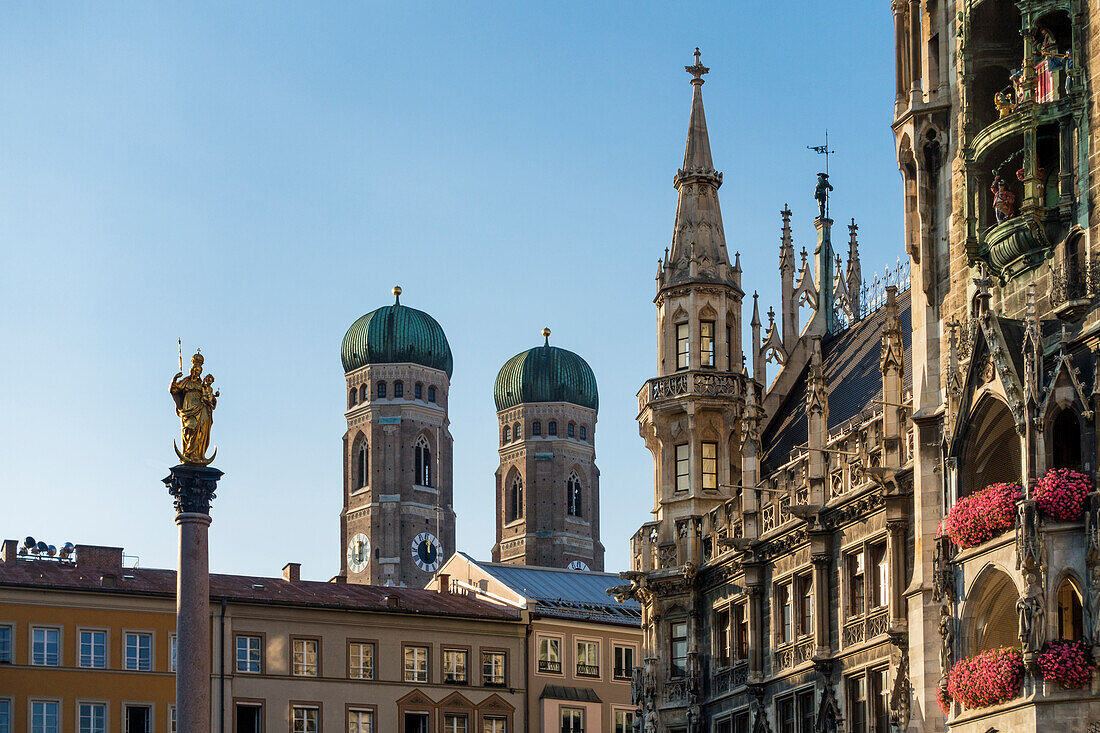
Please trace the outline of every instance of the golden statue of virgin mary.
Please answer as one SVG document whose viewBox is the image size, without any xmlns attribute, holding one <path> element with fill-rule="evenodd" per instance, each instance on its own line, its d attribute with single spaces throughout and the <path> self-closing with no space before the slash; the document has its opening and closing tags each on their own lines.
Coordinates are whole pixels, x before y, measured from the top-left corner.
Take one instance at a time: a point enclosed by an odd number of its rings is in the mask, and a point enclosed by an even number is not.
<svg viewBox="0 0 1100 733">
<path fill-rule="evenodd" d="M 204 358 L 200 352 L 192 356 L 190 373 L 185 377 L 182 371 L 176 374 L 170 386 L 170 391 L 176 406 L 176 411 L 181 421 L 182 440 L 183 446 L 182 450 L 174 443 L 175 450 L 182 463 L 188 465 L 206 466 L 213 461 L 217 452 L 217 448 L 209 458 L 205 457 L 210 441 L 210 432 L 213 420 L 213 414 L 220 393 L 213 390 L 214 377 L 209 374 L 202 378 Z"/>
</svg>

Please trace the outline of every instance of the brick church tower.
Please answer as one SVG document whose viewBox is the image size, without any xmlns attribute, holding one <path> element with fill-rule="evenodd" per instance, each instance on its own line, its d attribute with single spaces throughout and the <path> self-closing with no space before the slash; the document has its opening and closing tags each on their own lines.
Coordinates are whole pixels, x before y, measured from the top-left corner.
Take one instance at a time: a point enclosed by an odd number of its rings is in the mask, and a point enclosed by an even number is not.
<svg viewBox="0 0 1100 733">
<path fill-rule="evenodd" d="M 448 404 L 449 382 L 452 371 L 452 353 L 442 328 L 429 314 L 400 304 L 400 287 L 394 287 L 395 303 L 372 311 L 354 322 L 343 339 L 341 354 L 347 382 L 347 431 L 344 437 L 344 487 L 341 520 L 341 574 L 348 582 L 423 587 L 454 550 L 454 524 L 452 470 L 452 439 L 449 429 Z"/>
<path fill-rule="evenodd" d="M 496 473 L 497 541 L 491 552 L 494 562 L 600 571 L 604 569 L 604 548 L 599 540 L 599 472 L 596 466 L 594 444 L 598 399 L 595 377 L 589 365 L 575 353 L 549 345 L 550 329 L 544 329 L 545 344 L 515 355 L 500 370 L 494 387 L 500 434 L 500 466 Z"/>
</svg>

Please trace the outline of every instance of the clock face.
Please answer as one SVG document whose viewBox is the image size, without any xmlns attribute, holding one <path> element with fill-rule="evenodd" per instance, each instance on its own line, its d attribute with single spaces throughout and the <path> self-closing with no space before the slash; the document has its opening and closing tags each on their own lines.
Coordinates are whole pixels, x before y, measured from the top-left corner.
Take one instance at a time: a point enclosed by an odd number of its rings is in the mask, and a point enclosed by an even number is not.
<svg viewBox="0 0 1100 733">
<path fill-rule="evenodd" d="M 356 573 L 361 573 L 366 569 L 369 563 L 370 553 L 370 540 L 364 533 L 357 533 L 351 539 L 348 546 L 347 555 L 347 565 L 349 572 Z"/>
<path fill-rule="evenodd" d="M 584 561 L 578 560 L 574 560 L 567 565 L 567 569 L 573 570 L 588 571 L 591 569 Z"/>
<path fill-rule="evenodd" d="M 434 573 L 440 566 L 442 549 L 438 539 L 430 533 L 422 532 L 415 537 L 412 542 L 412 556 L 416 564 L 422 571 Z"/>
</svg>

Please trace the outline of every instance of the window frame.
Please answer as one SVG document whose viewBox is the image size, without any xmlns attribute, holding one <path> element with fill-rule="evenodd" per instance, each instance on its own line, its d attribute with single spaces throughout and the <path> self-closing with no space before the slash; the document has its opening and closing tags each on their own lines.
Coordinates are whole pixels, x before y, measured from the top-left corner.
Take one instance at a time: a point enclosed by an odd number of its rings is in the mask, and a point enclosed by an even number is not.
<svg viewBox="0 0 1100 733">
<path fill-rule="evenodd" d="M 571 471 L 566 483 L 567 495 L 567 515 L 576 519 L 584 519 L 584 508 L 583 483 L 576 471 Z"/>
<path fill-rule="evenodd" d="M 309 677 L 318 678 L 322 676 L 322 642 L 321 637 L 300 635 L 291 635 L 288 649 L 289 663 L 289 671 L 291 677 Z M 296 644 L 299 642 L 312 642 L 314 645 L 314 670 L 312 674 L 304 672 L 300 673 L 297 670 L 295 657 L 296 653 Z M 303 657 L 303 666 L 306 664 Z M 305 652 L 302 653 L 304 658 Z"/>
<path fill-rule="evenodd" d="M 636 709 L 627 707 L 612 706 L 611 717 L 611 730 L 614 733 L 633 733 L 634 729 L 634 724 L 637 719 Z M 629 716 L 629 722 L 625 721 L 621 728 L 618 719 L 619 715 L 624 715 Z"/>
<path fill-rule="evenodd" d="M 633 669 L 637 666 L 635 663 L 639 655 L 638 644 L 611 640 L 612 656 L 612 681 L 630 683 L 633 678 Z M 629 650 L 631 656 L 630 660 L 632 664 L 626 671 L 626 675 L 620 675 L 619 672 L 617 653 L 620 649 L 625 650 Z"/>
<path fill-rule="evenodd" d="M 690 369 L 691 365 L 690 354 L 690 325 L 688 321 L 683 321 L 674 324 L 674 337 L 676 348 L 675 356 L 676 370 L 678 371 Z"/>
<path fill-rule="evenodd" d="M 498 713 L 484 714 L 480 715 L 480 733 L 508 733 L 509 729 L 510 717 L 506 715 Z M 498 730 L 495 725 L 492 729 L 487 729 L 486 723 L 501 723 L 504 725 Z"/>
<path fill-rule="evenodd" d="M 349 728 L 350 722 L 349 718 L 353 713 L 362 714 L 366 713 L 370 715 L 370 733 L 378 733 L 378 717 L 377 706 L 373 704 L 345 703 L 344 724 L 345 730 Z"/>
<path fill-rule="evenodd" d="M 541 421 L 539 420 L 534 420 L 532 423 L 532 437 L 542 437 Z"/>
<path fill-rule="evenodd" d="M 789 575 L 774 582 L 773 590 L 775 622 L 773 626 L 773 634 L 774 642 L 777 647 L 786 645 L 794 642 L 796 634 L 794 612 L 793 585 L 793 576 Z"/>
<path fill-rule="evenodd" d="M 815 629 L 815 602 L 814 577 L 812 570 L 794 573 L 792 587 L 794 591 L 795 615 L 795 631 L 796 639 L 814 635 Z"/>
<path fill-rule="evenodd" d="M 306 711 L 311 710 L 315 711 L 317 720 L 316 733 L 322 733 L 323 729 L 323 704 L 319 701 L 290 700 L 288 703 L 288 714 L 289 729 L 290 733 L 296 733 L 295 728 L 295 711 L 300 710 Z"/>
<path fill-rule="evenodd" d="M 168 640 L 167 657 L 169 665 L 169 671 L 174 673 L 177 671 L 178 661 L 178 645 L 177 641 L 178 637 L 177 633 L 173 632 L 168 634 Z"/>
<path fill-rule="evenodd" d="M 442 683 L 451 685 L 466 686 L 470 684 L 470 680 L 471 674 L 470 667 L 471 647 L 467 646 L 453 645 L 440 645 L 440 651 L 441 671 Z M 447 663 L 448 653 L 460 655 L 464 658 L 462 677 L 448 680 Z"/>
<path fill-rule="evenodd" d="M 233 666 L 235 673 L 251 675 L 263 675 L 265 666 L 264 661 L 266 645 L 266 634 L 261 632 L 242 631 L 238 632 L 234 631 L 234 664 Z M 242 670 L 239 665 L 240 664 L 239 653 L 240 649 L 238 645 L 240 639 L 255 639 L 259 642 L 257 666 L 258 670 Z"/>
<path fill-rule="evenodd" d="M 41 624 L 31 624 L 28 629 L 28 666 L 41 667 L 59 667 L 64 665 L 64 634 L 63 627 L 57 625 Z M 41 663 L 35 662 L 35 631 L 54 631 L 57 635 L 56 639 L 57 645 L 56 655 L 57 659 L 56 664 L 49 664 L 49 653 L 45 648 L 43 655 L 45 660 Z M 47 643 L 44 638 L 43 645 Z"/>
<path fill-rule="evenodd" d="M 442 733 L 471 733 L 472 720 L 476 717 L 473 709 L 463 709 L 461 710 L 449 710 L 445 712 L 440 711 L 440 722 Z M 462 729 L 456 728 L 448 728 L 448 719 L 456 720 L 463 720 L 465 724 Z"/>
<path fill-rule="evenodd" d="M 28 707 L 27 726 L 27 730 L 31 733 L 35 733 L 36 729 L 34 725 L 34 708 L 36 704 L 51 705 L 55 706 L 56 716 L 56 726 L 53 733 L 60 733 L 64 730 L 63 711 L 63 701 L 59 698 L 35 696 L 29 696 L 27 702 Z M 43 725 L 42 732 L 47 733 L 50 729 Z"/>
<path fill-rule="evenodd" d="M 536 674 L 558 677 L 563 676 L 566 668 L 564 636 L 560 634 L 537 633 L 535 637 L 536 653 Z M 554 670 L 549 666 L 555 662 L 548 658 L 544 660 L 542 653 L 542 644 L 544 640 L 548 642 L 556 642 L 558 670 Z"/>
<path fill-rule="evenodd" d="M 689 624 L 687 618 L 676 618 L 668 620 L 669 666 L 669 678 L 683 678 L 687 676 L 688 643 L 690 636 Z M 677 626 L 683 626 L 683 636 L 677 635 Z M 677 653 L 678 645 L 682 645 L 682 654 Z M 682 660 L 682 664 L 678 666 L 676 660 Z"/>
<path fill-rule="evenodd" d="M 507 488 L 507 498 L 506 507 L 508 513 L 505 520 L 507 524 L 523 521 L 524 515 L 524 493 L 523 478 L 521 474 L 517 472 L 514 476 L 510 484 Z"/>
<path fill-rule="evenodd" d="M 345 645 L 347 678 L 358 680 L 378 680 L 378 641 L 375 639 L 353 638 L 348 638 Z M 353 676 L 352 671 L 352 645 L 368 646 L 371 650 L 371 665 L 370 676 Z"/>
<path fill-rule="evenodd" d="M 108 669 L 110 665 L 110 629 L 103 627 L 92 627 L 78 626 L 76 629 L 76 667 L 82 669 Z M 84 665 L 83 646 L 83 638 L 84 634 L 103 634 L 103 661 L 102 665 L 89 664 Z M 94 663 L 94 651 L 92 660 Z"/>
<path fill-rule="evenodd" d="M 413 644 L 402 642 L 402 681 L 406 683 L 417 684 L 431 684 L 431 668 L 432 644 Z M 408 675 L 409 671 L 407 664 L 407 655 L 409 651 L 414 649 L 424 650 L 424 679 L 410 679 Z M 415 669 L 413 673 L 418 673 Z"/>
<path fill-rule="evenodd" d="M 419 400 L 423 400 L 423 383 L 419 382 L 414 382 L 414 399 Z"/>
<path fill-rule="evenodd" d="M 717 328 L 717 323 L 713 320 L 700 320 L 699 325 L 699 358 L 700 368 L 705 368 L 714 369 L 717 365 L 717 346 L 716 342 Z M 705 333 L 707 325 L 709 328 L 709 336 Z"/>
<path fill-rule="evenodd" d="M 380 380 L 375 383 L 375 392 L 376 398 L 381 399 L 387 399 L 387 384 L 385 380 Z"/>
<path fill-rule="evenodd" d="M 232 714 L 231 718 L 232 730 L 236 731 L 238 723 L 238 714 L 241 708 L 247 707 L 258 708 L 260 712 L 261 731 L 267 731 L 266 718 L 266 699 L 262 698 L 233 697 L 231 701 L 232 707 Z"/>
<path fill-rule="evenodd" d="M 0 722 L 4 722 L 4 727 L 0 727 L 0 733 L 12 733 L 14 714 L 14 698 L 8 695 L 0 696 L 0 705 L 6 706 L 6 720 L 0 719 Z"/>
<path fill-rule="evenodd" d="M 437 400 L 436 399 L 436 387 L 433 385 L 429 385 L 427 393 L 427 401 L 430 403 L 435 404 Z"/>
<path fill-rule="evenodd" d="M 574 660 L 573 669 L 575 678 L 590 680 L 600 680 L 602 675 L 602 647 L 601 640 L 595 637 L 573 636 Z M 595 667 L 595 671 L 589 671 L 581 672 L 581 645 L 586 645 L 586 649 L 595 648 L 594 660 L 595 665 L 585 663 L 585 667 Z M 588 654 L 586 650 L 586 659 Z"/>
<path fill-rule="evenodd" d="M 718 491 L 718 443 L 715 441 L 702 441 L 701 444 L 700 476 L 702 489 Z M 714 456 L 708 457 L 707 455 L 708 448 L 712 449 Z M 708 476 L 712 479 L 712 485 L 708 486 Z"/>
<path fill-rule="evenodd" d="M 414 485 L 433 489 L 435 480 L 433 461 L 434 450 L 431 442 L 422 432 L 414 441 L 413 445 L 414 461 Z"/>
<path fill-rule="evenodd" d="M 0 657 L 0 665 L 7 664 L 14 664 L 16 659 L 16 644 L 17 638 L 15 622 L 0 622 L 0 630 L 7 630 L 7 659 Z"/>
<path fill-rule="evenodd" d="M 482 686 L 489 687 L 507 687 L 509 670 L 508 667 L 508 650 L 504 648 L 494 648 L 482 647 L 479 651 L 479 656 L 481 664 L 481 680 Z M 502 669 L 499 682 L 494 681 L 485 674 L 485 665 L 487 655 L 498 655 L 502 657 L 501 668 Z"/>
<path fill-rule="evenodd" d="M 691 489 L 691 444 L 685 443 L 676 444 L 673 449 L 674 469 L 674 492 L 689 492 Z M 681 457 L 681 448 L 685 455 Z"/>
<path fill-rule="evenodd" d="M 156 638 L 155 631 L 146 629 L 131 629 L 123 628 L 122 633 L 122 659 L 121 670 L 126 671 L 150 672 L 157 670 L 155 649 L 156 645 Z M 139 643 L 136 648 L 138 653 L 137 666 L 130 667 L 129 642 L 131 637 L 148 639 L 149 658 L 147 670 L 142 668 L 140 654 L 141 648 Z"/>
<path fill-rule="evenodd" d="M 110 730 L 110 705 L 109 701 L 97 699 L 89 699 L 79 698 L 75 701 L 74 720 L 74 730 L 78 733 L 86 733 L 81 727 L 82 723 L 82 706 L 102 707 L 103 711 L 103 726 L 98 733 L 105 733 Z M 89 733 L 97 733 L 93 727 Z"/>
<path fill-rule="evenodd" d="M 548 420 L 547 435 L 550 437 L 557 437 L 558 433 L 558 426 L 556 420 Z"/>
<path fill-rule="evenodd" d="M 571 722 L 567 733 L 585 733 L 586 725 L 585 709 L 582 707 L 560 706 L 558 718 L 560 723 L 560 729 L 566 733 L 565 724 L 565 719 L 566 715 L 573 717 L 579 718 L 579 728 L 575 728 Z"/>
</svg>

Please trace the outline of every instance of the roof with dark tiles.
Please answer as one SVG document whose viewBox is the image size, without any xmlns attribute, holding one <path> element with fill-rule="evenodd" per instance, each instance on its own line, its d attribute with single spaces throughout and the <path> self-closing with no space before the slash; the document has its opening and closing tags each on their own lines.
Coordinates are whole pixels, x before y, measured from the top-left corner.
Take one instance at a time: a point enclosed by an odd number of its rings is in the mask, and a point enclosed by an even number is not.
<svg viewBox="0 0 1100 733">
<path fill-rule="evenodd" d="M 211 599 L 235 602 L 394 613 L 516 620 L 520 617 L 517 611 L 461 595 L 419 589 L 312 581 L 290 581 L 273 577 L 211 574 L 210 579 Z M 176 571 L 160 569 L 82 566 L 78 564 L 20 559 L 0 563 L 0 587 L 17 587 L 169 597 L 175 597 Z M 398 607 L 391 607 L 389 598 L 396 598 Z"/>
<path fill-rule="evenodd" d="M 882 399 L 882 379 L 880 369 L 881 335 L 886 319 L 886 307 L 881 307 L 844 331 L 825 338 L 822 343 L 822 362 L 828 393 L 829 410 L 828 429 L 830 434 L 847 422 L 855 418 L 863 419 L 870 416 L 875 400 Z M 807 444 L 808 432 L 805 408 L 808 364 L 762 434 L 762 474 L 771 474 L 790 459 L 796 448 Z M 903 340 L 905 363 L 904 387 L 907 391 L 912 386 L 911 345 L 911 303 L 910 290 L 897 295 L 898 318 Z"/>
</svg>

